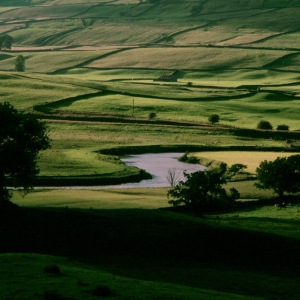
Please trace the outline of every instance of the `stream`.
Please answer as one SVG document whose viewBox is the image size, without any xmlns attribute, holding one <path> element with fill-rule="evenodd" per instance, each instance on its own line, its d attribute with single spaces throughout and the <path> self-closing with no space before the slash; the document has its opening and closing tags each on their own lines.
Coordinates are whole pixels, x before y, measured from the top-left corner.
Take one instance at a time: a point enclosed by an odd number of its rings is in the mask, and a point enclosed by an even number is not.
<svg viewBox="0 0 300 300">
<path fill-rule="evenodd" d="M 118 185 L 104 186 L 99 188 L 109 188 L 113 187 L 128 188 L 133 188 L 160 187 L 171 187 L 168 178 L 168 173 L 171 169 L 175 175 L 176 181 L 180 180 L 184 180 L 183 172 L 192 173 L 200 170 L 203 171 L 207 167 L 197 164 L 190 164 L 178 161 L 178 158 L 184 154 L 182 153 L 147 153 L 149 154 L 129 155 L 120 158 L 128 166 L 134 166 L 138 168 L 146 171 L 152 175 L 153 179 L 143 180 L 137 183 L 127 183 Z"/>
</svg>

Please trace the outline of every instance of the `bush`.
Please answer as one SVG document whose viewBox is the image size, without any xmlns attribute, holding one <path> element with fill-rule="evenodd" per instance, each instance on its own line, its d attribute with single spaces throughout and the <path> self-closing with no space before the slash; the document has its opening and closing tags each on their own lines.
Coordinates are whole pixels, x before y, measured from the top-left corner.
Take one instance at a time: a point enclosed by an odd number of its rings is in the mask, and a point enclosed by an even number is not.
<svg viewBox="0 0 300 300">
<path fill-rule="evenodd" d="M 219 116 L 220 115 L 215 114 L 211 114 L 213 115 L 210 115 L 208 119 L 211 124 L 218 123 L 220 119 Z"/>
<path fill-rule="evenodd" d="M 50 274 L 54 274 L 57 275 L 61 274 L 60 268 L 56 265 L 47 265 L 49 266 L 45 266 L 44 269 L 44 273 Z"/>
<path fill-rule="evenodd" d="M 270 122 L 263 120 L 262 120 L 258 123 L 257 128 L 257 129 L 261 129 L 272 130 L 273 128 L 271 124 L 270 123 Z"/>
<path fill-rule="evenodd" d="M 199 163 L 199 159 L 197 157 L 193 156 L 188 156 L 189 153 L 187 151 L 185 154 L 178 158 L 178 161 L 183 162 L 194 164 L 198 164 Z"/>
<path fill-rule="evenodd" d="M 154 112 L 150 112 L 148 116 L 149 120 L 155 119 L 157 116 L 158 115 Z"/>
<path fill-rule="evenodd" d="M 276 129 L 277 130 L 281 130 L 288 131 L 289 130 L 289 126 L 284 124 L 280 125 L 278 125 Z"/>
</svg>

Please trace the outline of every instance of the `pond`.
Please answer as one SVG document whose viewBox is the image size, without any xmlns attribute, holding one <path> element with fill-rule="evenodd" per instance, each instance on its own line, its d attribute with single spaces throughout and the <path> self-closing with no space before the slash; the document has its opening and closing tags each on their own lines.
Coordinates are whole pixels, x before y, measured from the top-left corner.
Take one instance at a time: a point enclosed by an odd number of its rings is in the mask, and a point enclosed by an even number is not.
<svg viewBox="0 0 300 300">
<path fill-rule="evenodd" d="M 130 188 L 139 187 L 143 188 L 146 187 L 170 187 L 170 183 L 168 179 L 168 172 L 172 171 L 175 175 L 177 180 L 184 180 L 183 172 L 192 173 L 200 170 L 202 171 L 207 168 L 198 164 L 190 164 L 178 161 L 178 158 L 184 154 L 182 153 L 147 153 L 149 154 L 129 155 L 120 158 L 124 163 L 129 166 L 134 166 L 138 168 L 146 171 L 151 174 L 154 178 L 135 183 L 130 183 L 122 184 L 114 186 L 106 186 L 102 188 L 119 187 L 126 187 Z"/>
</svg>

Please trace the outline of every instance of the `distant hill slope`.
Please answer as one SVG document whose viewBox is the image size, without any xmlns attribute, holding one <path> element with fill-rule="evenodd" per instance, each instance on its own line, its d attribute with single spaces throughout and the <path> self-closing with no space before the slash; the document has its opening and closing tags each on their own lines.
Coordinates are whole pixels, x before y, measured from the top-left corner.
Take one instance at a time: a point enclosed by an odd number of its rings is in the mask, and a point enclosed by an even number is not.
<svg viewBox="0 0 300 300">
<path fill-rule="evenodd" d="M 160 44 L 174 46 L 214 45 L 219 46 L 252 46 L 257 42 L 259 47 L 276 47 L 295 48 L 294 41 L 299 38 L 299 30 L 300 0 L 285 1 L 279 0 L 258 0 L 254 1 L 242 0 L 230 0 L 226 1 L 214 0 L 205 0 L 201 1 L 187 0 L 178 1 L 174 0 L 114 0 L 110 1 L 102 0 L 96 0 L 87 2 L 82 0 L 75 1 L 65 0 L 30 0 L 26 1 L 14 0 L 5 0 L 0 2 L 0 33 L 8 33 L 14 37 L 14 46 L 33 46 L 58 45 L 63 46 L 88 45 L 92 46 L 109 45 L 137 45 Z M 293 39 L 287 43 L 282 41 L 282 35 L 293 34 Z"/>
</svg>

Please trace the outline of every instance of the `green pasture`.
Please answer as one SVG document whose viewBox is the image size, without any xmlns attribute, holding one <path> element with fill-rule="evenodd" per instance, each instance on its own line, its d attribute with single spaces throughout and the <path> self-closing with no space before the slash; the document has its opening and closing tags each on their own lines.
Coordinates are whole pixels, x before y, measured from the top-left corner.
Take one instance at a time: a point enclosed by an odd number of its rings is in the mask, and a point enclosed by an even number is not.
<svg viewBox="0 0 300 300">
<path fill-rule="evenodd" d="M 58 105 L 53 104 L 51 106 L 63 111 L 65 110 L 69 111 L 92 112 L 117 114 L 130 116 L 147 118 L 150 112 L 156 112 L 159 119 L 174 119 L 202 121 L 207 121 L 208 116 L 207 109 L 209 110 L 210 104 L 206 105 L 206 98 L 212 98 L 211 101 L 213 101 L 213 97 L 227 97 L 240 95 L 243 96 L 242 92 L 217 90 L 214 94 L 211 90 L 205 89 L 186 89 L 174 88 L 169 89 L 174 96 L 184 98 L 185 93 L 186 94 L 196 98 L 197 96 L 203 100 L 170 100 L 161 98 L 154 98 L 130 96 L 122 94 L 109 93 L 102 96 L 75 101 L 69 103 Z"/>
<path fill-rule="evenodd" d="M 200 70 L 196 71 L 186 70 L 182 70 L 177 73 L 179 77 L 178 82 L 186 82 L 190 81 L 194 85 L 207 85 L 213 87 L 221 87 L 236 88 L 246 86 L 257 85 L 262 86 L 263 90 L 265 85 L 267 87 L 270 85 L 276 85 L 272 90 L 281 90 L 282 87 L 288 90 L 292 86 L 281 87 L 281 85 L 295 83 L 295 84 L 299 82 L 299 77 L 298 73 L 292 72 L 282 72 L 274 70 L 262 69 L 242 69 L 238 70 L 210 70 L 202 71 Z"/>
<path fill-rule="evenodd" d="M 95 175 L 101 175 L 105 174 L 108 175 L 122 173 L 123 175 L 123 171 L 128 170 L 127 173 L 137 173 L 137 170 L 134 168 L 127 167 L 117 161 L 111 160 L 94 152 L 89 148 L 86 149 L 82 147 L 77 149 L 65 149 L 49 150 L 43 153 L 41 157 L 40 167 L 41 169 L 40 176 L 72 176 Z"/>
<path fill-rule="evenodd" d="M 93 60 L 97 58 L 110 52 L 110 50 L 88 51 L 70 51 L 62 50 L 60 51 L 53 51 L 31 52 L 22 52 L 21 54 L 25 57 L 26 61 L 25 68 L 26 66 L 26 72 L 49 73 L 57 71 L 57 70 L 75 67 L 78 65 L 83 64 L 87 61 Z M 15 57 L 20 54 L 19 52 L 12 57 L 1 62 L 0 68 L 3 70 L 9 70 L 14 69 L 14 65 Z"/>
<path fill-rule="evenodd" d="M 168 72 L 167 70 L 143 69 L 103 69 L 81 68 L 71 68 L 58 73 L 61 76 L 70 77 L 72 78 L 90 80 L 113 81 L 117 81 L 130 80 L 134 81 L 147 80 L 151 80 L 159 78 L 163 72 Z"/>
<path fill-rule="evenodd" d="M 58 45 L 64 45 L 64 43 L 60 43 L 61 38 L 73 31 L 82 29 L 82 23 L 78 18 L 74 19 L 59 19 L 51 20 L 48 15 L 47 17 L 44 16 L 45 20 L 42 22 L 36 22 L 30 23 L 25 27 L 12 32 L 11 35 L 14 39 L 14 43 L 23 46 L 35 46 L 56 45 L 58 41 Z M 48 9 L 53 10 L 52 5 Z M 32 8 L 29 9 L 32 10 Z M 40 17 L 43 18 L 43 16 Z"/>
<path fill-rule="evenodd" d="M 253 152 L 247 151 L 224 151 L 208 152 L 204 151 L 204 152 L 193 153 L 193 155 L 200 159 L 203 158 L 206 160 L 211 161 L 224 162 L 228 164 L 228 165 L 232 165 L 238 163 L 242 164 L 247 165 L 247 169 L 244 170 L 255 175 L 256 169 L 259 165 L 259 163 L 265 160 L 269 161 L 273 161 L 278 157 L 285 157 L 300 153 L 280 152 L 265 152 L 257 151 Z"/>
<path fill-rule="evenodd" d="M 170 188 L 102 188 L 92 189 L 68 188 L 66 189 L 36 189 L 24 197 L 18 191 L 14 191 L 12 201 L 19 206 L 30 207 L 42 207 L 80 209 L 100 210 L 133 209 L 155 209 L 171 207 L 168 203 L 167 192 Z M 240 195 L 238 202 L 253 203 L 243 208 L 237 208 L 230 211 L 204 214 L 213 225 L 217 221 L 218 225 L 257 231 L 292 237 L 299 238 L 299 234 L 300 210 L 297 203 L 294 202 L 285 209 L 278 208 L 274 206 L 279 200 L 275 199 L 268 204 L 262 205 L 256 200 L 263 199 L 272 199 L 275 195 L 269 190 L 259 190 L 254 185 L 254 180 L 246 181 L 230 182 L 225 186 L 228 190 L 233 187 L 239 191 Z"/>
<path fill-rule="evenodd" d="M 139 93 L 149 94 L 152 89 L 157 94 L 157 98 L 149 98 L 131 95 L 121 94 L 111 93 L 85 99 L 70 102 L 66 101 L 55 104 L 54 102 L 51 106 L 62 111 L 72 111 L 105 113 L 119 115 L 147 118 L 150 112 L 156 112 L 159 120 L 184 120 L 200 122 L 207 122 L 209 115 L 216 112 L 220 117 L 220 124 L 228 125 L 245 128 L 255 128 L 260 120 L 264 119 L 269 120 L 276 130 L 277 125 L 284 124 L 288 125 L 291 130 L 298 130 L 299 126 L 300 102 L 295 98 L 288 96 L 275 93 L 262 92 L 246 97 L 247 94 L 243 91 L 212 89 L 186 88 L 178 86 L 174 87 L 165 87 L 146 85 L 138 85 Z M 170 99 L 164 99 L 159 96 L 169 91 L 171 92 L 166 96 Z M 119 83 L 111 85 L 114 89 L 122 84 Z M 170 100 L 173 94 L 174 99 L 182 98 L 182 100 Z M 131 84 L 131 89 L 135 86 Z M 229 99 L 231 95 L 234 99 Z"/>
<path fill-rule="evenodd" d="M 221 49 L 213 47 L 203 47 L 199 48 L 193 47 L 164 48 L 158 47 L 157 48 L 135 49 L 131 49 L 97 60 L 86 66 L 97 68 L 150 68 L 159 69 L 163 68 L 176 70 L 177 69 L 221 69 L 244 68 L 259 68 L 281 57 L 290 53 L 290 52 L 282 50 L 283 51 L 252 49 L 235 49 L 227 48 Z"/>
<path fill-rule="evenodd" d="M 169 40 L 166 40 L 170 43 L 176 45 L 187 45 L 191 46 L 196 45 L 204 45 L 227 46 L 240 45 L 245 44 L 252 43 L 256 41 L 267 37 L 272 36 L 273 33 L 269 32 L 262 32 L 257 30 L 245 29 L 246 30 L 241 29 L 231 28 L 227 26 L 224 23 L 213 26 L 207 25 L 209 26 L 197 29 L 190 28 L 191 30 L 176 34 Z"/>
<path fill-rule="evenodd" d="M 164 36 L 171 34 L 175 30 L 180 30 L 181 26 L 175 24 L 170 27 L 170 24 L 163 24 L 159 23 L 157 24 L 148 21 L 144 22 L 140 22 L 136 21 L 130 22 L 121 18 L 117 18 L 113 21 L 109 22 L 105 19 L 98 19 L 99 13 L 97 9 L 88 11 L 88 16 L 83 16 L 86 26 L 77 31 L 72 32 L 62 38 L 59 43 L 75 45 L 80 43 L 82 45 L 92 45 L 96 46 L 103 45 L 125 45 L 132 46 L 143 45 L 157 40 Z M 121 12 L 116 9 L 117 5 L 111 5 L 110 10 L 114 14 L 118 14 Z M 106 10 L 103 5 L 98 7 L 98 8 L 102 16 Z M 188 25 L 184 25 L 183 29 L 188 29 Z M 89 12 L 94 12 L 91 16 Z M 98 39 L 94 39 L 96 35 Z"/>
<path fill-rule="evenodd" d="M 237 300 L 242 299 L 249 300 L 262 298 L 236 295 L 232 293 L 227 293 L 192 287 L 187 287 L 183 285 L 159 282 L 133 279 L 123 276 L 117 276 L 94 267 L 78 263 L 69 259 L 53 256 L 23 253 L 25 254 L 0 254 L 0 263 L 2 267 L 1 274 L 1 280 L 6 283 L 1 286 L 0 291 L 1 295 L 7 299 L 13 294 L 15 299 L 28 299 L 46 294 L 49 298 L 51 294 L 56 298 L 55 293 L 69 298 L 81 300 L 96 299 L 91 292 L 98 286 L 107 286 L 113 293 L 113 299 L 150 299 L 165 298 L 180 299 L 183 295 L 185 299 L 205 299 L 209 298 L 214 300 L 223 299 Z M 57 275 L 45 274 L 43 271 L 45 267 L 53 265 L 58 266 L 63 274 Z M 15 272 L 13 277 L 10 275 L 12 270 Z M 22 289 L 18 288 L 22 285 Z"/>
<path fill-rule="evenodd" d="M 45 103 L 48 101 L 52 101 L 63 98 L 75 96 L 86 93 L 94 92 L 94 90 L 84 87 L 73 85 L 65 84 L 57 82 L 53 82 L 46 80 L 37 80 L 29 77 L 17 76 L 22 74 L 16 73 L 12 73 L 0 72 L 1 88 L 0 95 L 1 93 L 1 102 L 7 101 L 11 103 L 16 109 L 24 110 L 32 108 L 32 106 Z"/>
<path fill-rule="evenodd" d="M 21 6 L 16 9 L 10 10 L 2 13 L 0 17 L 11 21 L 17 19 L 18 21 L 23 20 L 25 21 L 30 20 L 41 20 L 55 18 L 66 18 L 71 17 L 78 14 L 83 11 L 87 8 L 84 4 L 80 4 L 76 5 L 63 5 L 59 6 L 51 5 L 41 5 Z M 42 4 L 41 2 L 37 4 Z"/>
<path fill-rule="evenodd" d="M 228 31 L 236 30 L 236 32 L 243 31 L 246 29 L 255 30 L 258 32 L 267 33 L 271 33 L 271 35 L 291 33 L 289 32 L 299 30 L 298 23 L 299 8 L 297 2 L 297 0 L 289 3 L 288 7 L 282 1 L 279 0 L 275 1 L 266 1 L 262 8 L 261 2 L 252 2 L 256 7 L 250 10 L 249 2 L 241 2 L 237 3 L 227 2 L 227 6 L 236 7 L 240 4 L 244 5 L 245 10 L 237 10 L 232 13 L 232 9 L 227 13 L 212 13 L 207 15 L 208 19 L 213 15 L 213 20 L 217 21 L 217 25 L 228 27 Z M 214 4 L 219 6 L 219 2 L 215 0 Z M 251 47 L 252 43 L 246 43 L 245 45 Z M 282 45 L 278 48 L 283 49 Z M 276 7 L 278 9 L 271 9 Z M 210 1 L 209 3 L 214 3 Z"/>
<path fill-rule="evenodd" d="M 52 141 L 52 148 L 42 152 L 38 162 L 40 167 L 40 175 L 54 176 L 61 175 L 77 176 L 81 173 L 88 175 L 114 176 L 119 177 L 124 175 L 124 172 L 128 174 L 136 174 L 137 170 L 127 167 L 122 164 L 114 157 L 97 154 L 95 152 L 109 147 L 130 146 L 153 145 L 161 145 L 170 146 L 175 144 L 186 145 L 187 152 L 190 145 L 222 146 L 243 145 L 247 146 L 262 145 L 269 147 L 281 147 L 286 144 L 282 141 L 277 141 L 272 139 L 246 138 L 231 135 L 230 133 L 220 130 L 213 130 L 209 131 L 206 129 L 177 127 L 167 126 L 131 124 L 105 124 L 93 122 L 71 122 L 57 121 L 48 123 L 49 131 L 49 135 Z"/>
<path fill-rule="evenodd" d="M 269 68 L 286 71 L 299 72 L 300 70 L 300 57 L 299 53 L 295 53 L 295 54 L 288 55 L 280 59 L 275 61 L 268 66 Z M 294 39 L 300 38 L 300 34 L 299 33 L 298 37 L 294 37 Z"/>
<path fill-rule="evenodd" d="M 155 209 L 169 206 L 167 196 L 167 188 L 137 188 L 131 189 L 127 188 L 93 189 L 56 189 L 42 190 L 36 189 L 24 197 L 18 192 L 14 192 L 13 198 L 13 202 L 21 206 L 42 207 L 53 207 L 62 208 L 67 207 L 71 208 L 94 209 L 123 209 L 127 208 L 134 209 Z"/>
</svg>

